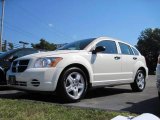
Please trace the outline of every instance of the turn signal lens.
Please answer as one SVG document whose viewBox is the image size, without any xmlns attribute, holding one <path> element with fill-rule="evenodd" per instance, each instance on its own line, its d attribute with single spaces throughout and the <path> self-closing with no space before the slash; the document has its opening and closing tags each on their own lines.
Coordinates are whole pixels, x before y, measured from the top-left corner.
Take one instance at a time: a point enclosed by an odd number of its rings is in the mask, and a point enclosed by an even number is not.
<svg viewBox="0 0 160 120">
<path fill-rule="evenodd" d="M 54 58 L 56 59 L 52 61 L 50 65 L 50 67 L 54 67 L 64 58 L 58 57 L 56 58 Z"/>
</svg>

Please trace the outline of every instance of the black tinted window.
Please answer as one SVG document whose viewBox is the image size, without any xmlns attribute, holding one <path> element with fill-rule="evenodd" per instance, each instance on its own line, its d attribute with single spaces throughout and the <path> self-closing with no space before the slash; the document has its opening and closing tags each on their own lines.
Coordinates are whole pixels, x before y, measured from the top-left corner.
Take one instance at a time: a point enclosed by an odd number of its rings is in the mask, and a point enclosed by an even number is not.
<svg viewBox="0 0 160 120">
<path fill-rule="evenodd" d="M 17 51 L 17 49 L 13 49 L 15 50 L 11 50 L 2 54 L 0 54 L 0 58 L 4 59 L 5 58 L 8 56 L 9 56 Z"/>
<path fill-rule="evenodd" d="M 135 55 L 139 55 L 138 49 L 137 51 L 136 49 L 132 47 L 132 49 Z"/>
<path fill-rule="evenodd" d="M 130 55 L 134 55 L 133 51 L 132 50 L 129 45 L 123 43 L 119 43 L 121 50 L 122 55 L 123 54 Z"/>
<path fill-rule="evenodd" d="M 97 43 L 96 47 L 101 46 L 103 46 L 107 49 L 101 53 L 115 54 L 117 54 L 117 50 L 116 43 L 113 41 L 107 40 L 103 40 L 105 41 L 102 41 L 98 43 Z"/>
<path fill-rule="evenodd" d="M 13 56 L 21 57 L 27 55 L 35 53 L 39 52 L 38 51 L 33 49 L 23 49 L 13 54 Z"/>
</svg>

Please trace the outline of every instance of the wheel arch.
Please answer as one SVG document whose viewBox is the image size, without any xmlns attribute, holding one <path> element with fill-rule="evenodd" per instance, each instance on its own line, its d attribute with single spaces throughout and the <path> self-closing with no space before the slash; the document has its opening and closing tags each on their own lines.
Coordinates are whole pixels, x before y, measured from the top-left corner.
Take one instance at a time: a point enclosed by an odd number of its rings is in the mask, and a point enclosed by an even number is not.
<svg viewBox="0 0 160 120">
<path fill-rule="evenodd" d="M 79 63 L 73 63 L 65 67 L 62 71 L 59 76 L 57 86 L 59 82 L 61 77 L 64 72 L 65 71 L 70 68 L 75 67 L 79 68 L 83 71 L 84 71 L 85 74 L 87 78 L 88 86 L 90 89 L 91 85 L 91 79 L 90 74 L 87 68 L 83 65 Z"/>
<path fill-rule="evenodd" d="M 139 61 L 137 63 L 136 61 L 136 65 L 135 63 L 133 74 L 134 72 L 133 76 L 134 74 L 133 78 L 135 79 L 135 77 L 137 73 L 138 70 L 143 70 L 146 78 L 148 78 L 148 68 L 147 67 L 143 62 Z"/>
<path fill-rule="evenodd" d="M 145 73 L 144 74 L 146 78 L 147 73 L 146 69 L 143 67 L 141 67 L 137 70 L 141 70 Z"/>
<path fill-rule="evenodd" d="M 147 76 L 147 72 L 146 70 L 145 67 L 140 67 L 138 68 L 134 79 L 134 82 L 130 84 L 130 85 L 133 91 L 135 91 L 135 92 L 142 92 L 144 89 L 146 85 L 146 82 L 145 80 Z M 139 83 L 137 82 L 137 78 L 139 82 L 139 79 L 137 77 L 139 75 L 140 71 L 144 73 L 144 82 L 142 82 L 140 83 L 141 86 L 138 85 Z M 143 83 L 143 88 L 141 83 Z M 141 88 L 142 87 L 142 88 Z"/>
</svg>

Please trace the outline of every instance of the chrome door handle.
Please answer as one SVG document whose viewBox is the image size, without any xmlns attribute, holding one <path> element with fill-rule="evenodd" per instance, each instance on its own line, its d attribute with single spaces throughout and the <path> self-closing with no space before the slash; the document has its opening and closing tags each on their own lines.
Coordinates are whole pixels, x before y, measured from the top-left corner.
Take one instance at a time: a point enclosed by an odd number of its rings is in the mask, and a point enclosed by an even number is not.
<svg viewBox="0 0 160 120">
<path fill-rule="evenodd" d="M 136 60 L 137 58 L 138 57 L 133 57 L 133 60 Z"/>
<path fill-rule="evenodd" d="M 121 57 L 118 56 L 114 57 L 115 60 L 119 60 L 120 58 Z"/>
</svg>

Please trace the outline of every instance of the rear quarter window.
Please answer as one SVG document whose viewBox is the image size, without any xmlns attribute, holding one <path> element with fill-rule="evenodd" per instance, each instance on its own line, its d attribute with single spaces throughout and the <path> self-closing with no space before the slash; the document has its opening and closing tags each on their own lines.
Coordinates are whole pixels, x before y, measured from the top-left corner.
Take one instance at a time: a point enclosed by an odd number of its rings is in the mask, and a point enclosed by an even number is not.
<svg viewBox="0 0 160 120">
<path fill-rule="evenodd" d="M 127 55 L 134 55 L 134 54 L 130 46 L 126 44 L 119 42 L 120 50 L 121 48 L 121 53 Z"/>
<path fill-rule="evenodd" d="M 139 55 L 139 51 L 133 47 L 132 48 L 132 49 L 135 55 Z"/>
</svg>

